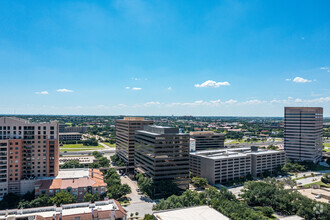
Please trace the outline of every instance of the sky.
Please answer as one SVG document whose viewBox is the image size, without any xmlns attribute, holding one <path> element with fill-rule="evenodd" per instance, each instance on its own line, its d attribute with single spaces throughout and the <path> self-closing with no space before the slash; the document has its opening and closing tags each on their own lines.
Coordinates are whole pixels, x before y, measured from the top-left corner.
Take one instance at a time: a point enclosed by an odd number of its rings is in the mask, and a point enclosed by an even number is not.
<svg viewBox="0 0 330 220">
<path fill-rule="evenodd" d="M 297 1 L 293 0 L 246 1 L 226 0 L 217 1 L 193 0 L 168 1 L 162 0 L 145 1 L 141 0 L 91 1 L 46 1 L 2 0 L 0 10 L 0 114 L 53 114 L 76 115 L 185 115 L 208 116 L 283 116 L 284 106 L 324 107 L 324 116 L 330 117 L 330 1 L 324 0 Z"/>
</svg>

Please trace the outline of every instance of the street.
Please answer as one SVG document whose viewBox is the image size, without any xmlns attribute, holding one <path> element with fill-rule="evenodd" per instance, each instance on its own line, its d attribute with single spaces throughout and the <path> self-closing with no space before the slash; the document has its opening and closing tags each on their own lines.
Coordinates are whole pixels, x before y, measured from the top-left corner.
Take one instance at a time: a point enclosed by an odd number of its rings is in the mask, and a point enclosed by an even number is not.
<svg viewBox="0 0 330 220">
<path fill-rule="evenodd" d="M 127 211 L 129 217 L 132 212 L 135 215 L 136 212 L 138 212 L 140 217 L 144 217 L 145 214 L 152 214 L 152 208 L 155 203 L 152 201 L 146 201 L 149 199 L 141 193 L 137 192 L 138 187 L 136 182 L 131 180 L 131 179 L 126 176 L 121 176 L 121 180 L 122 184 L 128 184 L 131 188 L 132 192 L 126 196 L 130 198 L 131 198 L 130 205 L 124 207 Z"/>
</svg>

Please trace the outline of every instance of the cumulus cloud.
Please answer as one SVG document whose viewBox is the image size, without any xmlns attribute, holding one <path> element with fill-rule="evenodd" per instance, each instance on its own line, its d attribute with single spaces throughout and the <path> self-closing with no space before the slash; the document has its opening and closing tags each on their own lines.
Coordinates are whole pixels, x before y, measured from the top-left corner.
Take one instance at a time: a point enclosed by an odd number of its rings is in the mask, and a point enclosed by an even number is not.
<svg viewBox="0 0 330 220">
<path fill-rule="evenodd" d="M 171 90 L 172 90 L 172 87 L 169 87 L 166 89 Z"/>
<path fill-rule="evenodd" d="M 291 81 L 291 79 L 287 78 L 288 79 L 284 79 L 287 81 Z"/>
<path fill-rule="evenodd" d="M 124 88 L 128 90 L 131 88 L 128 86 L 126 87 Z"/>
<path fill-rule="evenodd" d="M 48 91 L 42 91 L 40 92 L 35 92 L 35 94 L 42 95 L 48 95 L 49 94 Z"/>
<path fill-rule="evenodd" d="M 161 103 L 157 101 L 156 102 L 152 101 L 150 102 L 148 102 L 143 105 L 145 106 L 149 106 L 156 105 L 160 105 Z"/>
<path fill-rule="evenodd" d="M 208 80 L 203 83 L 201 84 L 195 84 L 195 87 L 200 88 L 217 88 L 221 86 L 229 86 L 230 84 L 230 83 L 226 81 L 224 82 L 217 82 L 212 80 Z"/>
<path fill-rule="evenodd" d="M 227 104 L 233 104 L 237 103 L 237 100 L 236 100 L 231 99 L 225 102 Z"/>
<path fill-rule="evenodd" d="M 324 70 L 330 69 L 327 67 L 322 67 L 319 69 Z"/>
<path fill-rule="evenodd" d="M 64 89 L 58 89 L 55 91 L 65 93 L 70 93 L 74 91 L 72 90 L 71 90 L 63 88 Z"/>
<path fill-rule="evenodd" d="M 303 83 L 312 82 L 312 80 L 305 79 L 301 77 L 295 77 L 293 80 L 293 82 L 298 83 Z"/>
<path fill-rule="evenodd" d="M 265 103 L 265 101 L 261 101 L 257 99 L 252 99 L 254 100 L 250 100 L 243 102 L 241 103 L 243 104 L 260 104 Z"/>
<path fill-rule="evenodd" d="M 134 87 L 133 86 L 132 90 L 142 90 L 142 88 Z"/>
</svg>

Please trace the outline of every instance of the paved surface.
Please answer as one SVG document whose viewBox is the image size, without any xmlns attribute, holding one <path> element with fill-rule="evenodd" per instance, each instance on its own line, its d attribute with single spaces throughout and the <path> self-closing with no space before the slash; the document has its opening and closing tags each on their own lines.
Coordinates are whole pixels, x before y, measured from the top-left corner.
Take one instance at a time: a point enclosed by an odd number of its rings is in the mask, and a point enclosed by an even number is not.
<svg viewBox="0 0 330 220">
<path fill-rule="evenodd" d="M 135 213 L 138 212 L 139 214 L 138 216 L 143 218 L 145 214 L 152 214 L 152 208 L 155 203 L 152 201 L 147 201 L 148 199 L 142 194 L 137 192 L 138 187 L 136 181 L 132 181 L 131 179 L 126 176 L 121 176 L 121 180 L 122 184 L 127 184 L 131 187 L 132 193 L 127 195 L 127 197 L 131 198 L 130 205 L 123 207 L 127 210 L 129 218 L 132 212 L 133 213 L 135 217 Z"/>
<path fill-rule="evenodd" d="M 320 195 L 323 195 L 330 196 L 330 191 L 323 190 L 319 189 L 315 189 L 309 188 L 311 189 L 304 189 L 298 190 L 301 194 L 313 200 L 326 203 L 330 203 L 329 200 L 321 197 L 322 198 L 317 198 L 314 196 L 316 196 L 315 194 Z M 312 192 L 314 193 L 313 195 Z"/>
<path fill-rule="evenodd" d="M 238 196 L 241 192 L 241 191 L 243 188 L 243 186 L 241 186 L 237 187 L 228 189 L 228 191 L 232 192 L 237 198 Z"/>
</svg>

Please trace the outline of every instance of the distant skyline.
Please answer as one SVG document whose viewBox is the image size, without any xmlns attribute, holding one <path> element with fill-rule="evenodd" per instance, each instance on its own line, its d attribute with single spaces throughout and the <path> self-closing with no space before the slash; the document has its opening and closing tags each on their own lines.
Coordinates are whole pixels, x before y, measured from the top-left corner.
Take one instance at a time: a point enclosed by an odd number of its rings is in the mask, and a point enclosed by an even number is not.
<svg viewBox="0 0 330 220">
<path fill-rule="evenodd" d="M 121 115 L 155 115 L 240 116 L 271 116 L 284 117 L 284 106 L 324 107 L 324 117 L 330 117 L 330 16 L 329 12 L 330 2 L 325 0 L 315 1 L 237 1 L 233 0 L 217 1 L 149 1 L 135 0 L 101 1 L 12 1 L 2 1 L 0 9 L 0 77 L 1 81 L 0 104 L 0 114 Z"/>
</svg>

